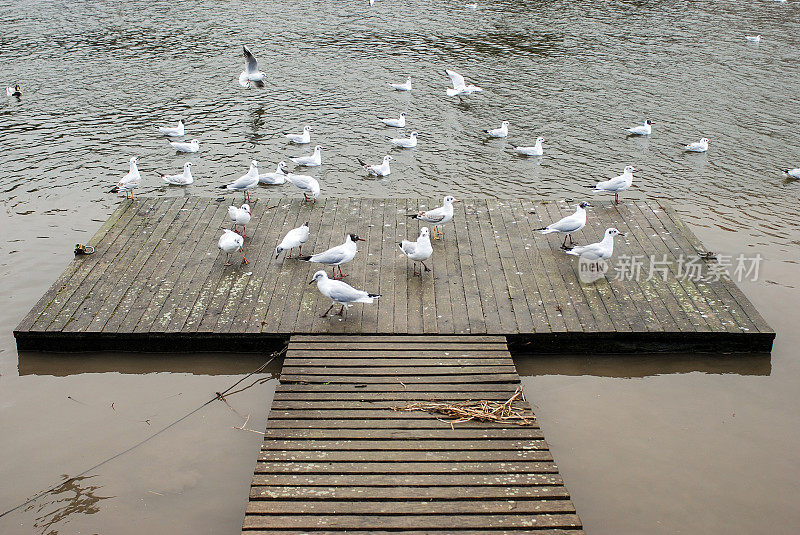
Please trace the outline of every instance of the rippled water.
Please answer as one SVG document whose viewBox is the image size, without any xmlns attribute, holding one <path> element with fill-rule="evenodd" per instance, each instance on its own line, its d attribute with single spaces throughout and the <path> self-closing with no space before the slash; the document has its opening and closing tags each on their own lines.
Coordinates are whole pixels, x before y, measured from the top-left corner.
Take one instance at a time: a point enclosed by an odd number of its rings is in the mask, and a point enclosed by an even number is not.
<svg viewBox="0 0 800 535">
<path fill-rule="evenodd" d="M 784 496 L 797 496 L 799 428 L 795 353 L 800 251 L 798 183 L 786 181 L 779 168 L 800 165 L 800 75 L 800 4 L 769 1 L 486 2 L 473 11 L 460 2 L 378 0 L 371 10 L 365 1 L 224 2 L 194 1 L 21 1 L 0 3 L 0 84 L 22 84 L 22 100 L 0 98 L 0 188 L 3 204 L 0 250 L 0 399 L 0 474 L 13 475 L 16 485 L 0 484 L 3 506 L 83 464 L 84 457 L 103 457 L 105 431 L 63 402 L 67 394 L 99 406 L 120 389 L 162 394 L 192 388 L 199 399 L 231 377 L 211 376 L 208 368 L 146 366 L 131 372 L 110 356 L 108 369 L 80 362 L 57 377 L 18 358 L 10 331 L 70 259 L 72 245 L 89 237 L 121 200 L 106 192 L 126 171 L 129 156 L 138 155 L 144 179 L 140 195 L 218 195 L 214 187 L 243 174 L 254 157 L 270 170 L 280 160 L 309 149 L 288 146 L 276 132 L 313 125 L 314 141 L 324 145 L 323 166 L 311 172 L 321 180 L 323 196 L 409 196 L 442 194 L 565 198 L 587 195 L 583 185 L 618 174 L 626 163 L 641 168 L 629 197 L 671 201 L 712 250 L 760 253 L 766 258 L 762 280 L 743 287 L 780 334 L 770 365 L 752 369 L 708 367 L 648 368 L 630 378 L 623 359 L 610 374 L 588 365 L 578 374 L 560 364 L 533 372 L 527 384 L 580 512 L 592 533 L 734 531 L 736 526 L 752 527 L 765 511 L 782 520 L 771 532 L 797 532 L 800 520 Z M 199 474 L 185 487 L 196 489 L 146 517 L 155 527 L 178 515 L 170 532 L 195 532 L 204 517 L 196 505 L 213 494 L 199 466 L 176 453 L 189 472 Z M 91 502 L 100 513 L 68 515 L 49 527 L 68 534 L 100 517 L 105 528 L 124 534 L 126 521 L 139 515 L 137 490 L 154 499 L 144 485 L 117 498 Z M 421 132 L 417 150 L 392 152 L 397 160 L 387 180 L 366 179 L 355 158 L 378 162 L 389 148 L 384 136 L 398 132 L 380 127 L 375 115 L 388 116 L 407 111 L 409 128 Z M 187 189 L 162 188 L 155 171 L 177 173 L 187 158 L 173 153 L 154 127 L 186 117 L 187 137 L 201 140 L 201 152 L 191 156 L 196 183 Z M 486 140 L 480 131 L 504 120 L 511 121 L 510 142 L 531 143 L 539 134 L 547 139 L 543 159 L 518 158 L 502 140 Z M 270 79 L 264 90 L 244 90 L 237 85 L 243 43 L 253 50 Z M 446 97 L 444 67 L 453 67 L 486 90 L 461 102 Z M 236 529 L 247 488 L 226 492 L 217 532 Z M 679 475 L 656 467 L 675 435 L 698 446 L 687 451 Z M 210 437 L 224 445 L 240 416 L 222 410 L 203 433 L 181 437 Z M 240 473 L 250 471 L 259 437 L 229 450 Z M 0 531 L 29 533 L 32 512 L 0 519 Z M 623 129 L 649 118 L 656 122 L 651 139 L 625 139 Z M 121 494 L 124 469 L 78 483 L 88 488 L 110 484 Z M 705 136 L 712 140 L 708 154 L 683 154 L 679 145 Z M 263 416 L 267 394 L 250 396 L 237 410 Z M 611 501 L 605 484 L 629 489 L 627 506 Z M 385 84 L 412 75 L 412 93 L 391 92 Z M 731 404 L 737 406 L 735 433 L 720 422 Z M 44 430 L 72 437 L 66 445 L 56 444 Z M 160 446 L 180 453 L 181 438 L 168 439 Z M 288 186 L 276 186 L 259 194 L 294 194 Z M 745 33 L 765 36 L 758 46 L 744 40 Z M 759 481 L 754 494 L 737 476 Z M 667 414 L 678 429 L 656 426 Z M 163 402 L 170 416 L 186 406 Z M 672 486 L 651 485 L 667 472 Z M 222 477 L 224 465 L 213 465 L 213 477 Z M 640 406 L 652 419 L 627 410 Z M 120 443 L 148 430 L 126 433 Z M 618 424 L 601 426 L 603 416 Z M 137 462 L 121 465 L 134 472 Z"/>
</svg>

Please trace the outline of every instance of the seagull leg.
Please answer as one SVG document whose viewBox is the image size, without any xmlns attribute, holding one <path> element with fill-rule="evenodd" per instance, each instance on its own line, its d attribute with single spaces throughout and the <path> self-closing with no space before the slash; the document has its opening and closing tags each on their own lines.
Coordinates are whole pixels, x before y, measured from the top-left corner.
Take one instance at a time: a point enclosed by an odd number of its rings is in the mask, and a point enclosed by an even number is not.
<svg viewBox="0 0 800 535">
<path fill-rule="evenodd" d="M 232 265 L 231 264 L 230 261 L 230 253 L 226 253 L 226 263 L 223 265 L 228 266 Z"/>
<path fill-rule="evenodd" d="M 574 245 L 575 242 L 574 241 L 571 234 L 569 234 L 570 245 Z"/>
<path fill-rule="evenodd" d="M 427 266 L 424 262 L 423 260 L 422 262 L 421 262 L 424 267 L 426 272 L 432 271 L 431 270 L 431 269 L 427 267 Z"/>
<path fill-rule="evenodd" d="M 243 248 L 240 248 L 240 252 L 242 256 L 243 260 L 242 264 L 249 264 L 249 260 L 245 257 L 243 250 Z"/>
<path fill-rule="evenodd" d="M 619 204 L 619 202 L 618 193 L 615 193 L 615 204 Z"/>
<path fill-rule="evenodd" d="M 411 276 L 417 276 L 417 267 L 416 262 L 413 262 L 413 275 Z"/>
<path fill-rule="evenodd" d="M 337 266 L 339 269 L 340 278 L 343 278 L 348 276 L 348 275 L 343 273 L 341 269 L 341 265 Z"/>
<path fill-rule="evenodd" d="M 334 308 L 335 304 L 334 302 L 324 314 L 323 314 L 319 316 L 323 318 L 326 317 L 330 311 Z"/>
<path fill-rule="evenodd" d="M 566 249 L 566 244 L 567 236 L 569 235 L 565 235 L 564 241 L 562 243 L 561 249 Z"/>
<path fill-rule="evenodd" d="M 344 307 L 345 309 L 344 305 L 342 305 L 339 312 L 336 314 L 343 317 Z"/>
<path fill-rule="evenodd" d="M 302 245 L 303 244 L 299 245 L 299 254 L 302 255 Z"/>
<path fill-rule="evenodd" d="M 242 237 L 244 238 L 248 237 L 246 235 L 246 227 L 244 224 L 243 227 Z"/>
</svg>

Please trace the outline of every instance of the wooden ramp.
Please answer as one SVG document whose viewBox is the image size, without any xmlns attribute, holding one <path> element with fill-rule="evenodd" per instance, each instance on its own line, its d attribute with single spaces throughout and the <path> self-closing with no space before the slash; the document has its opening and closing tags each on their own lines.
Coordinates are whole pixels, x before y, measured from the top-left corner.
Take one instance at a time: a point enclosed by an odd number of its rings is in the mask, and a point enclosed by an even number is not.
<svg viewBox="0 0 800 535">
<path fill-rule="evenodd" d="M 581 523 L 528 402 L 515 401 L 532 420 L 532 426 L 472 421 L 451 425 L 445 418 L 424 412 L 393 410 L 416 400 L 483 400 L 506 401 L 521 385 L 503 336 L 307 336 L 292 336 L 268 420 L 264 444 L 256 467 L 242 532 L 278 534 L 320 532 L 374 533 L 391 532 L 416 533 L 583 533 Z"/>
<path fill-rule="evenodd" d="M 769 351 L 775 334 L 739 289 L 729 278 L 697 280 L 681 276 L 681 260 L 698 259 L 699 242 L 669 208 L 652 202 L 598 203 L 590 211 L 587 227 L 574 237 L 581 244 L 597 241 L 607 227 L 615 226 L 627 234 L 616 242 L 615 259 L 638 258 L 638 277 L 628 280 L 611 274 L 589 284 L 578 277 L 578 259 L 564 254 L 558 236 L 542 236 L 534 230 L 574 211 L 574 203 L 479 199 L 457 203 L 453 222 L 444 226 L 445 239 L 434 242 L 433 271 L 422 278 L 411 276 L 411 265 L 396 246 L 403 238 L 415 239 L 421 225 L 406 215 L 439 204 L 440 200 L 328 198 L 314 205 L 294 199 L 261 198 L 254 206 L 246 244 L 250 265 L 226 266 L 216 244 L 230 204 L 203 197 L 141 198 L 124 202 L 90 242 L 98 251 L 93 255 L 76 257 L 15 330 L 19 350 L 262 350 L 271 342 L 299 333 L 408 334 L 506 334 L 513 346 L 529 344 L 538 350 L 569 351 L 601 347 L 609 351 L 654 350 Z M 345 267 L 351 285 L 384 295 L 376 305 L 354 307 L 345 321 L 318 317 L 330 304 L 307 281 L 320 266 L 274 256 L 274 248 L 286 232 L 308 221 L 312 232 L 304 252 L 320 251 L 342 242 L 347 232 L 363 236 L 356 259 Z M 653 258 L 667 261 L 655 277 L 648 277 Z M 716 262 L 699 262 L 705 276 Z"/>
</svg>

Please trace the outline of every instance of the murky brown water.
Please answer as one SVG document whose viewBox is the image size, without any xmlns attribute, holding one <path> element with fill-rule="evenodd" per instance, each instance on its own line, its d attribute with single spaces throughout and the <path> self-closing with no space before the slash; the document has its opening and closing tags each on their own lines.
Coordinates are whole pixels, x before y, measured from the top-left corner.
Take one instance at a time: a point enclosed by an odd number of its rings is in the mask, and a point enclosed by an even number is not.
<svg viewBox="0 0 800 535">
<path fill-rule="evenodd" d="M 761 277 L 742 286 L 779 335 L 772 355 L 730 359 L 691 355 L 648 357 L 541 357 L 519 360 L 526 387 L 589 533 L 798 533 L 800 461 L 800 365 L 796 356 L 800 273 L 798 183 L 785 181 L 778 168 L 800 164 L 798 73 L 800 65 L 800 4 L 768 2 L 570 2 L 494 1 L 471 12 L 460 2 L 379 0 L 370 12 L 363 1 L 230 3 L 127 0 L 98 3 L 21 1 L 0 3 L 0 84 L 21 83 L 26 94 L 20 102 L 0 99 L 0 229 L 0 509 L 6 509 L 130 446 L 191 410 L 263 362 L 263 356 L 18 355 L 10 331 L 69 261 L 73 244 L 87 240 L 120 201 L 105 192 L 125 171 L 129 156 L 138 155 L 145 180 L 140 190 L 151 195 L 183 195 L 184 190 L 161 188 L 154 171 L 177 172 L 186 159 L 171 153 L 151 128 L 181 115 L 200 140 L 190 195 L 217 195 L 216 185 L 242 174 L 253 157 L 269 167 L 294 152 L 271 133 L 309 123 L 326 149 L 324 166 L 316 171 L 325 195 L 408 196 L 446 192 L 463 195 L 577 197 L 593 179 L 614 176 L 629 162 L 641 168 L 631 198 L 659 198 L 673 204 L 712 251 L 763 255 Z M 260 435 L 235 429 L 249 413 L 251 429 L 262 428 L 274 380 L 231 397 L 229 407 L 217 401 L 141 447 L 0 520 L 1 533 L 235 533 L 239 528 Z M 373 117 L 401 110 L 421 133 L 419 149 L 399 153 L 390 179 L 364 181 L 354 157 L 378 160 L 387 147 Z M 478 131 L 509 119 L 512 142 L 548 138 L 543 160 L 515 158 L 502 143 L 486 142 Z M 250 45 L 271 77 L 266 91 L 242 91 L 236 87 L 242 41 Z M 445 99 L 445 66 L 455 67 L 487 90 L 464 106 Z M 649 116 L 657 123 L 651 140 L 626 140 L 619 133 Z M 713 141 L 708 155 L 682 155 L 676 146 L 705 135 Z M 408 72 L 415 78 L 412 95 L 387 92 L 381 83 L 402 80 Z M 764 34 L 759 46 L 747 45 L 744 34 Z"/>
</svg>

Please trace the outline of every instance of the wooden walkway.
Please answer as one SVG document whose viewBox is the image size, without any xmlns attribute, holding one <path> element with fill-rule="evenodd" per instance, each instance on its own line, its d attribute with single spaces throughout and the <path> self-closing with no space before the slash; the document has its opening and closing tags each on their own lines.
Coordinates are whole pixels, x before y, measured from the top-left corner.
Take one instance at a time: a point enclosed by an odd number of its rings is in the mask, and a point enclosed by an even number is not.
<svg viewBox="0 0 800 535">
<path fill-rule="evenodd" d="M 619 280 L 612 274 L 591 284 L 579 281 L 577 259 L 561 252 L 559 236 L 542 236 L 534 230 L 574 211 L 574 203 L 479 199 L 457 203 L 454 221 L 444 226 L 445 239 L 434 242 L 433 271 L 422 278 L 411 276 L 411 265 L 395 245 L 403 238 L 415 239 L 421 225 L 405 215 L 438 205 L 439 200 L 330 198 L 313 205 L 296 200 L 262 198 L 254 205 L 245 248 L 251 264 L 227 266 L 216 246 L 222 224 L 228 226 L 227 202 L 195 197 L 143 198 L 123 203 L 91 241 L 97 253 L 75 258 L 15 330 L 19 349 L 58 350 L 197 350 L 260 349 L 272 337 L 285 339 L 295 333 L 434 334 L 506 334 L 512 346 L 530 344 L 539 349 L 566 350 L 603 346 L 609 350 L 665 349 L 770 350 L 774 333 L 734 283 L 727 279 L 699 281 L 680 277 L 680 259 L 696 258 L 701 245 L 670 209 L 649 202 L 601 203 L 590 209 L 588 226 L 574 237 L 582 244 L 598 241 L 606 227 L 615 226 L 627 235 L 616 240 L 615 257 L 641 260 L 639 280 Z M 304 252 L 320 251 L 343 242 L 347 232 L 363 236 L 356 259 L 345 267 L 350 285 L 384 295 L 375 305 L 353 306 L 346 320 L 318 318 L 330 303 L 308 281 L 318 266 L 272 254 L 283 234 L 308 220 L 312 232 Z M 653 256 L 667 260 L 666 276 L 647 277 Z M 700 262 L 707 271 L 714 262 Z"/>
<path fill-rule="evenodd" d="M 532 426 L 474 421 L 451 425 L 442 417 L 425 412 L 392 410 L 418 400 L 508 400 L 521 384 L 505 342 L 502 336 L 300 336 L 292 336 L 267 424 L 265 440 L 256 467 L 243 526 L 245 535 L 323 532 L 371 533 L 518 533 L 583 534 L 581 522 L 527 401 L 514 401 L 531 418 Z"/>
</svg>

